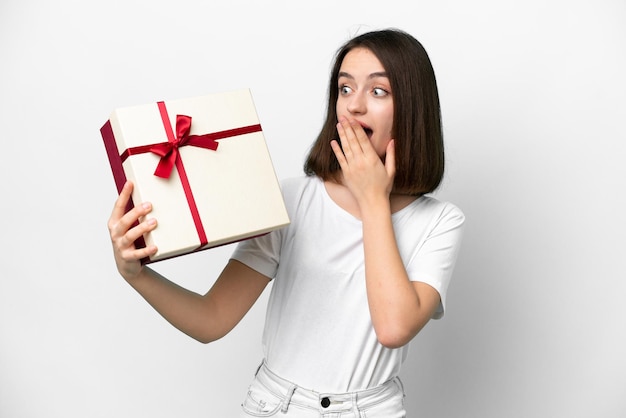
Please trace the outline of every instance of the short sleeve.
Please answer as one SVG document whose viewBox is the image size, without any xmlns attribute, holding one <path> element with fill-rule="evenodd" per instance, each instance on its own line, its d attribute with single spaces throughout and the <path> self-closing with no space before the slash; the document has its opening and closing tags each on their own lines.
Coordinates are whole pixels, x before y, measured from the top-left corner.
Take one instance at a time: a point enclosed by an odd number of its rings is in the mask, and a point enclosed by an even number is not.
<svg viewBox="0 0 626 418">
<path fill-rule="evenodd" d="M 283 228 L 258 237 L 253 238 L 239 242 L 232 255 L 231 258 L 237 260 L 272 280 L 275 277 L 280 258 L 282 237 L 285 228 Z"/>
<path fill-rule="evenodd" d="M 437 319 L 443 317 L 445 311 L 447 291 L 456 262 L 462 238 L 465 220 L 463 212 L 455 206 L 447 203 L 433 220 L 428 233 L 425 238 L 415 250 L 407 266 L 407 272 L 411 281 L 425 282 L 434 288 L 440 293 L 441 303 L 432 318 Z"/>
</svg>

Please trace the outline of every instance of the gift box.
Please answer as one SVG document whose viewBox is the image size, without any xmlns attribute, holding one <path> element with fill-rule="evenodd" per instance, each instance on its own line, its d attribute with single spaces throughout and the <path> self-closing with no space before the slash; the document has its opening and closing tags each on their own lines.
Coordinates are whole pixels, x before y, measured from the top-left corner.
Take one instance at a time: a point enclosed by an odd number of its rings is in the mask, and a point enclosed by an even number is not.
<svg viewBox="0 0 626 418">
<path fill-rule="evenodd" d="M 117 188 L 119 193 L 127 179 L 133 181 L 134 189 L 128 209 L 132 208 L 133 202 L 152 202 L 153 209 L 149 216 L 157 219 L 159 225 L 135 244 L 139 247 L 152 244 L 158 246 L 158 253 L 142 262 L 149 263 L 254 237 L 288 225 L 289 220 L 280 189 L 250 91 L 246 89 L 178 100 L 174 100 L 116 109 L 101 129 L 102 135 Z"/>
</svg>

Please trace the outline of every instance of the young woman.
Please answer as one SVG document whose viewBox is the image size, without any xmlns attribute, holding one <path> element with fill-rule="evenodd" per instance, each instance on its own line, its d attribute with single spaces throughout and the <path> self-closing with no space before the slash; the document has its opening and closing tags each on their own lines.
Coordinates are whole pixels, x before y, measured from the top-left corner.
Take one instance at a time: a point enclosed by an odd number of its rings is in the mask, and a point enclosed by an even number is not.
<svg viewBox="0 0 626 418">
<path fill-rule="evenodd" d="M 403 390 L 398 376 L 410 342 L 431 318 L 440 318 L 444 312 L 446 292 L 460 244 L 465 215 L 455 206 L 425 195 L 438 187 L 444 173 L 444 154 L 437 87 L 431 63 L 422 45 L 408 33 L 394 29 L 369 32 L 351 39 L 339 49 L 331 74 L 326 121 L 305 163 L 306 175 L 281 182 L 291 226 L 239 244 L 214 286 L 203 296 L 182 288 L 140 264 L 139 259 L 157 251 L 152 247 L 137 249 L 132 244 L 140 236 L 158 226 L 153 218 L 131 227 L 138 218 L 150 214 L 151 204 L 145 203 L 123 213 L 133 187 L 127 183 L 116 203 L 109 224 L 118 271 L 160 314 L 180 330 L 202 342 L 211 342 L 227 334 L 248 311 L 272 279 L 263 339 L 264 357 L 242 405 L 242 416 L 324 417 L 331 416 L 404 417 Z"/>
</svg>

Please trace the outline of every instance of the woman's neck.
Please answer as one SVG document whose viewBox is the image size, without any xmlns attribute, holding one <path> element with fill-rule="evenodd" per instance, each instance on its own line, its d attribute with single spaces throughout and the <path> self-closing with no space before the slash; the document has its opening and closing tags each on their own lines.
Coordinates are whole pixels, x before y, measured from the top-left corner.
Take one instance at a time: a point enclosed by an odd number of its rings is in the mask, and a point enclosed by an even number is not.
<svg viewBox="0 0 626 418">
<path fill-rule="evenodd" d="M 331 199 L 341 208 L 355 217 L 361 220 L 359 205 L 355 198 L 348 188 L 342 184 L 328 179 L 324 184 L 326 190 Z M 417 196 L 402 194 L 392 193 L 389 197 L 391 214 L 395 213 L 401 210 L 416 200 Z"/>
</svg>

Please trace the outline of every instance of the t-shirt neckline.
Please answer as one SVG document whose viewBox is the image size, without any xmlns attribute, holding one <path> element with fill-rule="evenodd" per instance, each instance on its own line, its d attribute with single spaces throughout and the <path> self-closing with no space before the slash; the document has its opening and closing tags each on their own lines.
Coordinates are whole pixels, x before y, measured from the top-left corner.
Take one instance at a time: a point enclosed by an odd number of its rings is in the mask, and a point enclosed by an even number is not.
<svg viewBox="0 0 626 418">
<path fill-rule="evenodd" d="M 321 193 L 323 197 L 329 204 L 339 215 L 343 217 L 359 224 L 363 224 L 361 220 L 343 208 L 333 200 L 327 190 L 323 180 L 315 175 L 315 179 L 317 183 L 317 187 L 321 187 Z M 424 199 L 424 195 L 417 198 L 413 201 L 401 209 L 391 214 L 392 222 L 401 217 L 404 213 L 409 211 L 416 206 Z"/>
</svg>

